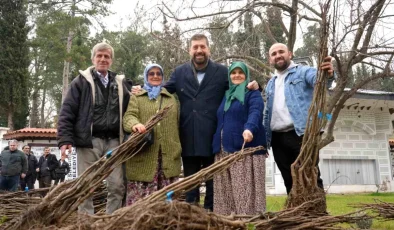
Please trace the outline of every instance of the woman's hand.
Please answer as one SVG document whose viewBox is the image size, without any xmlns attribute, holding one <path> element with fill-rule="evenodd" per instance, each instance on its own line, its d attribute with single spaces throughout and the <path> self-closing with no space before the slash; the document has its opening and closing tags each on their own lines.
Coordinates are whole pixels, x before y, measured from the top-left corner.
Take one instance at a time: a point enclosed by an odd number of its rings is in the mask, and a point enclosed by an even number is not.
<svg viewBox="0 0 394 230">
<path fill-rule="evenodd" d="M 244 130 L 243 135 L 244 141 L 247 142 L 247 143 L 252 141 L 253 139 L 253 135 L 251 131 L 249 130 Z"/>
<path fill-rule="evenodd" d="M 146 127 L 142 124 L 137 124 L 132 127 L 133 132 L 137 132 L 138 131 L 140 133 L 145 133 L 146 131 Z"/>
</svg>

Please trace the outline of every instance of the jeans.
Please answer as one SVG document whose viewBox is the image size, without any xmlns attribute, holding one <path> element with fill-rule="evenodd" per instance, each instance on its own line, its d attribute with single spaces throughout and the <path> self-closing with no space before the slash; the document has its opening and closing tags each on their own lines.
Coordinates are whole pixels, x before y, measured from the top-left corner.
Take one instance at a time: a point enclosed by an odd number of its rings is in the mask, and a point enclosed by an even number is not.
<svg viewBox="0 0 394 230">
<path fill-rule="evenodd" d="M 0 190 L 2 190 L 14 192 L 18 190 L 19 183 L 20 177 L 20 175 L 10 176 L 5 176 L 1 175 L 0 178 Z"/>
</svg>

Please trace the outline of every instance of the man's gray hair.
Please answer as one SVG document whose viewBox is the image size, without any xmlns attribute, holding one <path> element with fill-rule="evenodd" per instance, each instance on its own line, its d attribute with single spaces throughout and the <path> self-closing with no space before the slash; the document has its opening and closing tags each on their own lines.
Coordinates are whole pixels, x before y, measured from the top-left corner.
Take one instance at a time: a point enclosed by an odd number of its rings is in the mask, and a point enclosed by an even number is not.
<svg viewBox="0 0 394 230">
<path fill-rule="evenodd" d="M 108 49 L 111 51 L 111 58 L 114 59 L 114 50 L 112 46 L 104 42 L 100 43 L 99 43 L 94 46 L 91 52 L 91 59 L 93 60 L 94 57 L 97 51 L 109 50 Z"/>
<path fill-rule="evenodd" d="M 17 143 L 19 142 L 15 139 L 11 139 L 13 140 L 9 140 L 8 142 L 9 146 L 11 143 Z"/>
</svg>

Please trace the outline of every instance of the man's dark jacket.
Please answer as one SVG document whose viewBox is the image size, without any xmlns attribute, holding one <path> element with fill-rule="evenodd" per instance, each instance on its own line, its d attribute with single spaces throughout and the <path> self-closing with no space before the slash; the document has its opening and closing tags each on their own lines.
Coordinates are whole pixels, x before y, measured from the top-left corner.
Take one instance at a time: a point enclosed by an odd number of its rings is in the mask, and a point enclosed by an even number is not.
<svg viewBox="0 0 394 230">
<path fill-rule="evenodd" d="M 94 67 L 90 67 L 84 71 L 80 71 L 80 75 L 75 78 L 71 83 L 67 94 L 61 108 L 59 116 L 57 138 L 59 148 L 63 145 L 70 144 L 76 147 L 93 148 L 92 141 L 92 137 L 93 125 L 97 131 L 100 127 L 94 126 L 97 124 L 93 124 L 94 119 L 99 119 L 99 117 L 93 115 L 100 110 L 100 104 L 103 98 L 97 98 L 98 95 L 101 96 L 95 86 L 95 76 L 93 73 Z M 118 101 L 109 103 L 109 109 L 111 109 L 108 114 L 109 118 L 107 120 L 111 122 L 116 119 L 118 130 L 119 139 L 122 143 L 123 137 L 123 132 L 122 121 L 124 112 L 126 111 L 130 96 L 129 91 L 131 86 L 129 82 L 125 79 L 123 75 L 117 75 L 109 70 L 109 74 L 112 80 L 114 81 L 109 83 L 109 87 L 113 87 L 113 92 L 119 95 L 114 99 Z M 117 112 L 112 110 L 115 108 L 110 108 L 115 102 L 118 106 Z"/>
<path fill-rule="evenodd" d="M 19 175 L 22 173 L 27 173 L 28 166 L 27 165 L 27 160 L 25 155 L 22 151 L 18 150 L 13 151 L 7 150 L 3 150 L 0 155 L 0 161 L 1 175 L 4 176 L 14 176 Z"/>
<path fill-rule="evenodd" d="M 38 168 L 38 161 L 36 157 L 32 153 L 28 155 L 26 153 L 26 156 L 28 164 L 28 170 L 26 176 L 32 176 L 34 179 L 35 180 L 37 176 L 36 168 Z"/>
<path fill-rule="evenodd" d="M 47 166 L 49 171 L 49 175 L 51 175 L 58 166 L 58 162 L 56 156 L 53 154 L 49 153 L 46 157 L 47 159 Z M 38 177 L 36 178 L 40 178 L 42 176 L 49 176 L 44 173 L 46 172 L 41 172 L 41 166 L 43 163 L 45 159 L 45 156 L 43 155 L 42 155 L 39 160 L 38 163 L 38 168 L 40 168 L 40 172 L 38 173 Z"/>
<path fill-rule="evenodd" d="M 64 161 L 62 165 L 61 162 L 61 160 L 58 161 L 58 166 L 55 170 L 56 174 L 68 175 L 67 174 L 69 173 L 70 169 L 68 162 Z"/>
<path fill-rule="evenodd" d="M 181 108 L 180 117 L 180 138 L 182 146 L 182 156 L 212 156 L 212 146 L 213 136 L 216 129 L 217 121 L 216 112 L 224 96 L 225 92 L 228 88 L 228 71 L 225 66 L 209 61 L 206 70 L 204 78 L 200 85 L 195 75 L 191 62 L 189 62 L 177 67 L 172 74 L 170 80 L 165 84 L 165 88 L 171 93 L 176 93 L 180 101 Z"/>
</svg>

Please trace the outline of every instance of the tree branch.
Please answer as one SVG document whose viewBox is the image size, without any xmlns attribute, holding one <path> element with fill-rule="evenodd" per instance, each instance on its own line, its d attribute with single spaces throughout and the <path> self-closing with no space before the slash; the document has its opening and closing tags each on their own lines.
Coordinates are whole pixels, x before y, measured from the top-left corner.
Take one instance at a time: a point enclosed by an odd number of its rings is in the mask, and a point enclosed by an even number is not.
<svg viewBox="0 0 394 230">
<path fill-rule="evenodd" d="M 198 19 L 215 16 L 227 14 L 236 13 L 242 11 L 251 11 L 253 8 L 261 6 L 274 6 L 279 8 L 290 13 L 296 13 L 296 11 L 287 5 L 282 3 L 272 2 L 254 2 L 254 0 L 251 4 L 247 4 L 243 7 L 238 9 L 219 12 L 206 14 L 198 15 L 191 17 L 182 18 L 178 18 L 169 8 L 166 4 L 163 4 L 165 8 L 169 11 L 171 15 L 166 14 L 161 8 L 160 10 L 164 15 L 177 21 L 188 21 Z"/>
<path fill-rule="evenodd" d="M 152 32 L 151 34 L 150 32 L 151 35 L 157 39 L 166 43 L 188 54 L 190 53 L 186 50 L 180 47 L 179 46 L 179 45 L 171 43 L 171 42 L 164 39 L 157 35 Z"/>
<path fill-rule="evenodd" d="M 383 8 L 385 2 L 384 0 L 380 0 L 379 3 L 371 15 L 369 25 L 365 35 L 362 47 L 360 51 L 360 53 L 366 53 L 375 27 L 380 14 Z M 354 60 L 355 63 L 360 62 L 363 58 L 363 56 L 362 55 L 358 55 Z"/>
<path fill-rule="evenodd" d="M 262 16 L 260 12 L 256 12 L 255 10 L 252 10 L 252 13 L 256 15 L 258 17 L 259 17 L 264 28 L 268 39 L 270 39 L 270 40 L 273 44 L 277 43 L 277 41 L 273 35 L 271 30 L 267 22 Z"/>
<path fill-rule="evenodd" d="M 341 100 L 338 100 L 332 113 L 332 118 L 327 127 L 327 135 L 319 144 L 320 148 L 322 148 L 333 141 L 334 140 L 333 135 L 333 130 L 335 123 L 342 108 L 347 100 L 351 97 L 362 87 L 372 81 L 380 78 L 393 77 L 394 77 L 394 72 L 390 70 L 390 62 L 391 64 L 393 59 L 394 55 L 394 53 L 390 58 L 390 59 L 387 63 L 384 71 L 380 73 L 376 74 L 360 80 L 347 92 L 345 93 L 344 94 L 342 89 L 342 95 L 340 99 Z"/>
<path fill-rule="evenodd" d="M 242 59 L 250 61 L 257 64 L 261 69 L 266 70 L 270 72 L 271 72 L 275 71 L 270 67 L 268 66 L 257 58 L 251 56 L 243 55 L 227 55 L 222 57 L 221 57 L 214 60 L 216 62 L 220 62 L 224 60 L 235 58 L 238 59 Z"/>
<path fill-rule="evenodd" d="M 302 15 L 298 14 L 299 17 L 298 22 L 298 23 L 303 19 L 310 21 L 314 21 L 320 24 L 321 24 L 322 21 L 319 19 L 314 18 L 304 15 Z"/>
<path fill-rule="evenodd" d="M 322 17 L 321 13 L 318 12 L 313 8 L 311 6 L 300 0 L 298 2 L 298 3 L 313 13 L 320 18 L 322 18 Z"/>
<path fill-rule="evenodd" d="M 371 19 L 376 12 L 379 14 L 382 7 L 378 7 L 382 4 L 384 4 L 385 0 L 377 0 L 368 10 L 364 15 L 362 22 L 360 19 L 360 23 L 356 33 L 352 48 L 351 49 L 352 51 L 356 51 L 358 50 L 358 46 L 364 33 L 365 29 L 367 25 L 371 20 Z M 362 58 L 357 58 L 357 60 L 355 60 L 357 54 L 353 53 L 349 59 L 348 66 L 346 67 L 350 68 L 354 64 L 362 60 Z M 375 26 L 370 26 L 368 29 L 366 37 L 364 40 L 364 44 L 369 35 L 368 43 L 370 41 L 370 37 L 373 31 L 374 27 Z"/>
<path fill-rule="evenodd" d="M 293 52 L 295 42 L 296 38 L 297 17 L 298 5 L 298 0 L 292 0 L 292 6 L 293 12 L 290 12 L 291 16 L 290 17 L 290 25 L 288 39 L 288 49 Z"/>
</svg>

